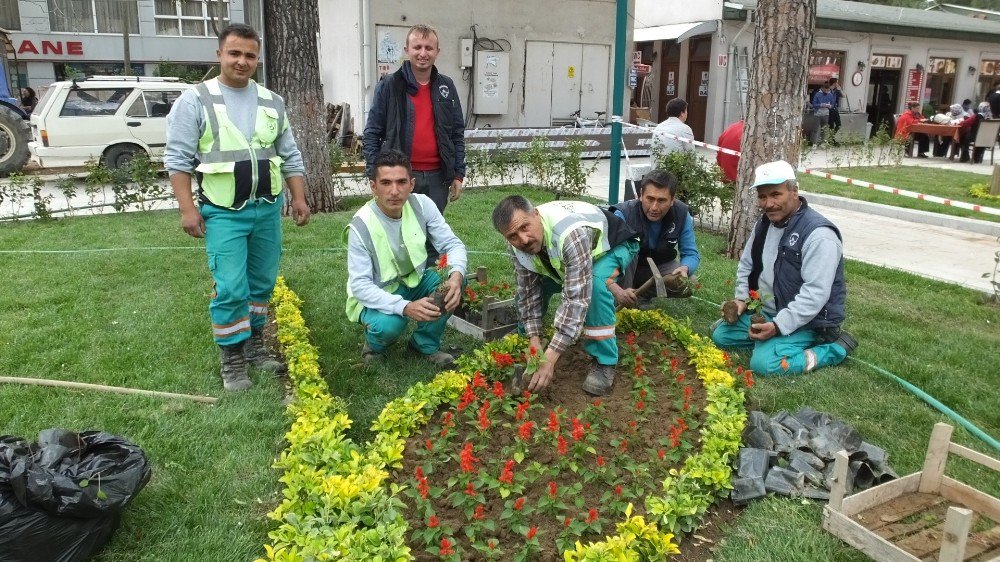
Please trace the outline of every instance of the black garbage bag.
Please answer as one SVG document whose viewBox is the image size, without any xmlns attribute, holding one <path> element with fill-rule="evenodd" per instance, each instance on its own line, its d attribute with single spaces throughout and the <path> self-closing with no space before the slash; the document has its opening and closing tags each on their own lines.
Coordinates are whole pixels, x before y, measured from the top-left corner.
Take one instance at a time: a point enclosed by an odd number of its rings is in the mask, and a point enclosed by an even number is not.
<svg viewBox="0 0 1000 562">
<path fill-rule="evenodd" d="M 146 454 L 137 446 L 111 434 L 94 431 L 79 433 L 51 428 L 40 433 L 37 444 L 9 436 L 0 436 L 0 562 L 68 562 L 84 560 L 99 550 L 109 540 L 119 524 L 123 510 L 149 481 L 151 474 Z"/>
</svg>

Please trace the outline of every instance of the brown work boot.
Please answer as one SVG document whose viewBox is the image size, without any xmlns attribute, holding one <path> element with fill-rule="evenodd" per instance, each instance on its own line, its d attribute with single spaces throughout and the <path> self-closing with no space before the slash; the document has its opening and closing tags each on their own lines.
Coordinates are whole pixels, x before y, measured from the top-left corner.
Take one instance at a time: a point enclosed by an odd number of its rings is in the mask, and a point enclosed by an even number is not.
<svg viewBox="0 0 1000 562">
<path fill-rule="evenodd" d="M 262 328 L 252 328 L 251 336 L 247 341 L 244 348 L 244 356 L 249 365 L 255 368 L 272 374 L 276 374 L 284 368 L 284 364 L 272 357 L 268 352 L 264 344 Z"/>
<path fill-rule="evenodd" d="M 220 345 L 221 361 L 221 377 L 226 391 L 241 391 L 249 389 L 253 384 L 248 376 L 246 360 L 244 353 L 245 342 L 241 342 L 233 345 Z"/>
<path fill-rule="evenodd" d="M 739 318 L 739 308 L 736 300 L 728 300 L 722 304 L 722 315 L 726 323 L 731 325 L 737 322 Z"/>
<path fill-rule="evenodd" d="M 615 376 L 615 365 L 601 365 L 594 360 L 590 372 L 584 382 L 582 388 L 586 393 L 596 396 L 605 396 L 611 393 L 612 388 Z"/>
<path fill-rule="evenodd" d="M 411 339 L 408 344 L 409 349 L 419 354 L 434 365 L 442 369 L 450 369 L 454 367 L 454 356 L 448 353 L 439 350 L 429 354 L 424 354 L 418 350 Z"/>
</svg>

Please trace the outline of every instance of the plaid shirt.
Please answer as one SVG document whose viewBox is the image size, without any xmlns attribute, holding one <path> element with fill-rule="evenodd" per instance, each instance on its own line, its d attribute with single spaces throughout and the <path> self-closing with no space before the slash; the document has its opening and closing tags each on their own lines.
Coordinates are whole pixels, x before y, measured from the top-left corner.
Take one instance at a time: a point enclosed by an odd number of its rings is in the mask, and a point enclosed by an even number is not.
<svg viewBox="0 0 1000 562">
<path fill-rule="evenodd" d="M 565 277 L 562 281 L 562 301 L 556 312 L 554 321 L 555 333 L 549 345 L 555 351 L 562 353 L 575 341 L 582 331 L 585 319 L 591 300 L 593 263 L 591 254 L 592 248 L 592 230 L 586 227 L 574 229 L 567 234 L 563 247 L 562 259 L 565 271 Z M 515 271 L 518 311 L 528 337 L 542 336 L 543 301 L 542 286 L 543 276 L 526 268 L 512 256 Z"/>
</svg>

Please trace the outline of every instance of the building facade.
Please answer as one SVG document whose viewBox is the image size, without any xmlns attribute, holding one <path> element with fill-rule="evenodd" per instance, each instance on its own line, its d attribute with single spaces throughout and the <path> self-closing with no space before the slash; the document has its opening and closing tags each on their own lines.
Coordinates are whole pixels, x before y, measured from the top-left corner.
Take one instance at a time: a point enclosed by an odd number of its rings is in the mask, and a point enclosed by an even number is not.
<svg viewBox="0 0 1000 562">
<path fill-rule="evenodd" d="M 977 103 L 1000 77 L 1000 23 L 955 14 L 835 0 L 818 0 L 815 32 L 809 61 L 808 82 L 810 92 L 832 77 L 840 79 L 844 95 L 840 109 L 846 129 L 862 135 L 883 126 L 891 130 L 894 115 L 901 113 L 909 100 L 921 101 L 928 112 L 967 99 Z M 756 22 L 756 0 L 731 1 L 709 0 L 696 9 L 679 0 L 637 0 L 636 12 L 635 49 L 652 69 L 648 100 L 654 118 L 661 121 L 667 100 L 684 96 L 691 106 L 688 122 L 699 140 L 715 140 L 726 126 L 744 116 Z"/>
<path fill-rule="evenodd" d="M 470 127 L 546 127 L 571 122 L 574 111 L 589 119 L 602 112 L 610 119 L 615 31 L 616 0 L 578 0 L 526 2 L 500 2 L 487 0 L 327 0 L 320 2 L 320 68 L 327 101 L 350 103 L 355 130 L 361 132 L 376 83 L 380 77 L 397 69 L 402 61 L 407 30 L 414 24 L 429 24 L 438 31 L 441 51 L 436 63 L 439 70 L 455 80 Z M 630 14 L 635 0 L 630 0 Z"/>
<path fill-rule="evenodd" d="M 120 75 L 124 72 L 125 46 L 125 29 L 128 28 L 128 48 L 132 75 L 169 75 L 181 65 L 189 71 L 208 70 L 216 64 L 216 31 L 231 22 L 246 22 L 262 30 L 261 0 L 3 0 L 0 4 L 0 27 L 9 30 L 13 55 L 8 55 L 17 70 L 16 85 L 42 89 L 54 81 L 89 75 Z"/>
</svg>

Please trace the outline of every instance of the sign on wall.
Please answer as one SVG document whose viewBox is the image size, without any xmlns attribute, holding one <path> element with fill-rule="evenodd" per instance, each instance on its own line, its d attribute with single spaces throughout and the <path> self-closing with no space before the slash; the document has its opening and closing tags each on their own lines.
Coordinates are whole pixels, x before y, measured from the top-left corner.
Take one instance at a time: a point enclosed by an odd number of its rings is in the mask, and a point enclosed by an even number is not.
<svg viewBox="0 0 1000 562">
<path fill-rule="evenodd" d="M 914 69 L 909 69 L 907 74 L 906 89 L 906 102 L 922 102 L 921 95 L 921 89 L 923 74 L 920 70 Z"/>
<path fill-rule="evenodd" d="M 903 57 L 898 55 L 873 54 L 870 60 L 870 65 L 872 68 L 885 69 L 901 69 L 902 65 Z"/>
<path fill-rule="evenodd" d="M 381 26 L 376 26 L 376 64 L 379 78 L 395 71 L 401 66 L 406 57 L 404 49 L 408 27 L 394 26 Z"/>
<path fill-rule="evenodd" d="M 928 73 L 933 74 L 956 74 L 957 59 L 951 58 L 929 58 Z"/>
</svg>

